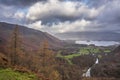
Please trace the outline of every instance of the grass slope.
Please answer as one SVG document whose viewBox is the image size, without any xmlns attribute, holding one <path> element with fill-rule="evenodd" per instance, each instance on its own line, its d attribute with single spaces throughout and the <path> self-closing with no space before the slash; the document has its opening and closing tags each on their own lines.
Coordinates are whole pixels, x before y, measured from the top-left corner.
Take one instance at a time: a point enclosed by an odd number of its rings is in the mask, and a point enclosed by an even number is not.
<svg viewBox="0 0 120 80">
<path fill-rule="evenodd" d="M 15 71 L 11 69 L 0 69 L 0 80 L 38 80 L 36 76 L 34 74 L 22 73 Z"/>
</svg>

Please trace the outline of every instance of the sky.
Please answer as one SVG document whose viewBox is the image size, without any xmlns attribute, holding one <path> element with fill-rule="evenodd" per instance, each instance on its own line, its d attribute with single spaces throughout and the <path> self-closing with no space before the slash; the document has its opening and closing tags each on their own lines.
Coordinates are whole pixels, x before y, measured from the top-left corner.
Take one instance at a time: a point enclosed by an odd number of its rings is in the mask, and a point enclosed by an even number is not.
<svg viewBox="0 0 120 80">
<path fill-rule="evenodd" d="M 31 28 L 47 32 L 52 34 L 61 33 L 72 32 L 91 31 L 109 31 L 120 32 L 120 0 L 0 0 L 0 22 L 6 22 L 10 23 L 23 25 L 28 27 Z"/>
</svg>

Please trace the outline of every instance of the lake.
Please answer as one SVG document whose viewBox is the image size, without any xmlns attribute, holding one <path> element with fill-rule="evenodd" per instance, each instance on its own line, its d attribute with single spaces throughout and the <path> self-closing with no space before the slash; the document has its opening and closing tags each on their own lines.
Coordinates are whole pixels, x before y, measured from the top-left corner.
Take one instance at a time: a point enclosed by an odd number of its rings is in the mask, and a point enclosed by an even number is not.
<svg viewBox="0 0 120 80">
<path fill-rule="evenodd" d="M 118 45 L 120 44 L 120 42 L 112 41 L 75 41 L 76 44 L 87 44 L 88 45 L 93 44 L 97 46 L 105 46 Z"/>
</svg>

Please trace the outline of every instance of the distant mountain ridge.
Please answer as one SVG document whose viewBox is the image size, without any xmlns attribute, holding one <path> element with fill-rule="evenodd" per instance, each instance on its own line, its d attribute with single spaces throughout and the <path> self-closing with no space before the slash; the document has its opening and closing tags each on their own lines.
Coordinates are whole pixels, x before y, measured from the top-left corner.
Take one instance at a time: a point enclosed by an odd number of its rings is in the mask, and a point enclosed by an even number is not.
<svg viewBox="0 0 120 80">
<path fill-rule="evenodd" d="M 57 48 L 62 46 L 63 45 L 62 41 L 57 38 L 53 36 L 48 33 L 36 30 L 22 26 L 18 25 L 19 27 L 20 36 L 22 37 L 22 41 L 25 47 L 29 49 L 38 49 L 41 44 L 44 40 L 47 40 L 49 42 L 50 46 L 50 47 Z M 7 23 L 3 22 L 0 22 L 0 48 L 1 46 L 6 44 L 7 45 L 8 40 L 9 40 L 14 28 L 17 26 L 14 24 Z"/>
<path fill-rule="evenodd" d="M 120 33 L 112 32 L 108 31 L 104 32 L 106 31 L 103 31 L 99 32 L 101 31 L 95 32 L 97 31 L 90 32 L 92 31 L 88 31 L 84 32 L 73 32 L 61 33 L 55 34 L 61 39 L 67 39 L 72 40 L 70 39 L 75 40 L 88 40 L 99 41 L 97 40 L 106 41 L 120 41 Z"/>
</svg>

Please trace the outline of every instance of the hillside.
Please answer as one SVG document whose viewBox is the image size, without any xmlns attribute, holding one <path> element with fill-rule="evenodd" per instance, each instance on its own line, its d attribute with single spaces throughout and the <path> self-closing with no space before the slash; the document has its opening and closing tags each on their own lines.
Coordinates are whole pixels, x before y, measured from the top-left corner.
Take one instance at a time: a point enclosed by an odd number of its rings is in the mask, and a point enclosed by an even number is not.
<svg viewBox="0 0 120 80">
<path fill-rule="evenodd" d="M 62 41 L 51 35 L 45 32 L 43 32 L 25 27 L 19 25 L 20 38 L 22 41 L 22 47 L 28 51 L 20 50 L 18 45 L 18 50 L 16 50 L 16 48 L 17 47 L 13 47 L 16 51 L 17 52 L 15 53 L 9 54 L 10 52 L 7 47 L 11 38 L 12 33 L 16 25 L 14 24 L 10 24 L 1 22 L 0 25 L 0 76 L 0 80 L 6 80 L 6 78 L 10 80 L 37 80 L 37 75 L 40 79 L 42 78 L 48 80 L 48 79 L 53 80 L 97 80 L 100 78 L 104 77 L 109 78 L 107 77 L 119 78 L 120 72 L 120 67 L 119 69 L 120 63 L 119 65 L 120 57 L 120 47 L 118 47 L 113 51 L 112 51 L 114 46 L 112 47 L 99 47 L 92 45 L 82 45 L 70 44 L 63 47 L 63 41 Z M 91 78 L 86 78 L 82 77 L 83 73 L 87 71 L 88 68 L 92 66 L 92 64 L 93 66 L 91 70 Z M 96 65 L 93 65 L 98 55 L 98 58 L 100 58 L 100 60 L 99 64 Z M 59 48 L 57 53 L 57 50 L 55 53 L 53 50 L 49 49 L 52 48 Z M 99 79 L 102 80 L 111 80 L 109 79 Z M 46 42 L 45 44 L 45 40 L 47 40 L 49 43 L 49 44 Z M 108 53 L 110 54 L 105 55 L 104 53 Z M 34 73 L 36 73 L 35 74 L 31 74 L 28 72 Z M 35 51 L 36 50 L 39 50 L 39 54 L 37 51 Z M 28 53 L 33 53 L 34 54 L 26 54 Z M 50 47 L 46 45 L 48 44 L 49 45 L 50 44 Z M 35 50 L 33 52 L 30 51 L 33 50 Z M 41 48 L 40 45 L 43 45 Z M 14 62 L 14 64 L 10 63 L 13 62 Z M 92 79 L 92 77 L 95 77 L 95 79 L 94 78 Z M 14 57 L 11 55 L 15 55 Z M 71 40 L 70 42 L 67 43 L 71 43 Z M 10 60 L 14 59 L 13 60 L 13 61 Z M 45 55 L 42 54 L 44 53 Z M 44 42 L 44 46 L 43 44 Z"/>
<path fill-rule="evenodd" d="M 38 79 L 34 74 L 22 73 L 15 71 L 11 69 L 0 69 L 0 80 L 38 80 Z"/>
<path fill-rule="evenodd" d="M 100 63 L 93 67 L 91 71 L 92 75 L 92 76 L 97 77 L 111 77 L 120 78 L 120 46 L 117 47 L 117 48 L 112 51 L 109 55 L 103 57 L 100 61 Z"/>
<path fill-rule="evenodd" d="M 62 41 L 51 35 L 45 32 L 40 31 L 29 28 L 22 26 L 19 25 L 19 30 L 21 38 L 25 48 L 29 49 L 33 49 L 34 50 L 38 49 L 41 44 L 44 40 L 47 40 L 52 48 L 57 48 L 62 46 L 63 45 Z M 15 24 L 3 23 L 5 22 L 0 22 L 0 48 L 1 46 L 4 47 L 1 45 L 6 45 L 7 43 L 5 42 L 8 42 L 10 38 L 14 28 L 15 28 L 16 25 Z"/>
</svg>

